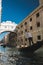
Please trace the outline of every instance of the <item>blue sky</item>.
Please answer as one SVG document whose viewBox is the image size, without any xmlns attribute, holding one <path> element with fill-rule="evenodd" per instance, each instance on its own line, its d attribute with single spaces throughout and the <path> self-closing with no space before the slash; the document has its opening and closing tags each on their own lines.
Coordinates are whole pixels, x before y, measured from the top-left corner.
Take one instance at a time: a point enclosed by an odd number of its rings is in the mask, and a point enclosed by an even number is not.
<svg viewBox="0 0 43 65">
<path fill-rule="evenodd" d="M 39 1 L 37 0 L 2 0 L 2 15 L 1 19 L 2 23 L 3 21 L 7 22 L 5 21 L 11 21 L 16 23 L 17 24 L 18 24 L 27 16 L 39 5 Z M 0 40 L 4 37 L 5 33 L 4 33 L 0 35 Z"/>
<path fill-rule="evenodd" d="M 38 0 L 2 0 L 2 21 L 8 21 L 6 20 L 10 21 L 9 20 L 13 22 L 16 22 L 18 24 L 28 15 L 36 8 L 39 4 Z"/>
</svg>

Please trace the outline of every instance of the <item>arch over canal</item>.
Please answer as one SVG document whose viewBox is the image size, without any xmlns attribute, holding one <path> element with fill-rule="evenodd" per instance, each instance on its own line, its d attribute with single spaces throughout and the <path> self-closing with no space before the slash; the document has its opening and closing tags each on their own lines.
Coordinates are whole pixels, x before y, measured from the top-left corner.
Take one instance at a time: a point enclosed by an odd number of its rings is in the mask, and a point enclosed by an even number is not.
<svg viewBox="0 0 43 65">
<path fill-rule="evenodd" d="M 7 31 L 14 32 L 15 29 L 17 25 L 16 23 L 9 21 L 5 22 L 2 22 L 0 25 L 0 34 L 5 31 L 6 31 L 9 32 Z"/>
</svg>

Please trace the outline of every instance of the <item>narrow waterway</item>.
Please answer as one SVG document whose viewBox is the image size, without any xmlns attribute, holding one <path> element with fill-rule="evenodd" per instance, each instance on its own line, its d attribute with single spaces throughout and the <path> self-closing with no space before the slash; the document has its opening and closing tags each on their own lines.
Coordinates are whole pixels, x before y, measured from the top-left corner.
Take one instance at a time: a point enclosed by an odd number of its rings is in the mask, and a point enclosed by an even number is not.
<svg viewBox="0 0 43 65">
<path fill-rule="evenodd" d="M 42 49 L 39 54 L 38 52 L 37 54 L 38 51 L 39 50 L 37 50 L 32 58 L 28 58 L 20 56 L 20 52 L 17 52 L 19 51 L 15 48 L 12 48 L 0 46 L 0 65 L 43 65 L 43 46 Z M 42 55 L 41 56 L 41 54 L 42 54 Z"/>
</svg>

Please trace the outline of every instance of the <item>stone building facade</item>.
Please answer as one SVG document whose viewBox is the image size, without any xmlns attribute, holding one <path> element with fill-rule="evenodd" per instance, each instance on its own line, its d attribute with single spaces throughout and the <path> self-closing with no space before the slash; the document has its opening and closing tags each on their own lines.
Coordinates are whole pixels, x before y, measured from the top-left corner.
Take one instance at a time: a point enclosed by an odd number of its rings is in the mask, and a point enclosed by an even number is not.
<svg viewBox="0 0 43 65">
<path fill-rule="evenodd" d="M 4 41 L 4 45 L 5 44 L 9 46 L 13 46 L 16 47 L 16 42 L 17 38 L 16 40 L 17 37 L 15 32 L 9 32 L 9 34 L 5 35 L 4 39 L 3 37 Z"/>
<path fill-rule="evenodd" d="M 38 41 L 42 41 L 43 39 L 43 0 L 39 0 L 40 4 L 32 13 L 28 16 L 16 27 L 17 31 L 17 46 L 18 48 L 22 47 L 26 47 L 29 46 L 29 43 L 28 39 L 25 38 L 25 32 L 29 30 L 29 31 L 32 35 L 33 37 L 33 41 L 35 45 L 37 42 Z"/>
</svg>

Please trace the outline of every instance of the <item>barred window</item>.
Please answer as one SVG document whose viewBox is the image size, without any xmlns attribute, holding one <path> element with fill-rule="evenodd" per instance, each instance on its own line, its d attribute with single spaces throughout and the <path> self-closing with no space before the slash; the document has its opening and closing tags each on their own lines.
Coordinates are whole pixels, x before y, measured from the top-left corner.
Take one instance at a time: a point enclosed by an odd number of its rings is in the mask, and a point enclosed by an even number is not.
<svg viewBox="0 0 43 65">
<path fill-rule="evenodd" d="M 30 26 L 30 30 L 32 30 L 32 26 Z"/>
<path fill-rule="evenodd" d="M 40 27 L 40 22 L 37 22 L 37 27 Z"/>
<path fill-rule="evenodd" d="M 23 31 L 21 31 L 21 34 L 23 34 Z"/>
<path fill-rule="evenodd" d="M 36 17 L 39 17 L 39 13 L 38 14 L 37 12 Z"/>
<path fill-rule="evenodd" d="M 25 41 L 27 41 L 27 38 L 25 38 Z"/>
<path fill-rule="evenodd" d="M 25 22 L 25 25 L 27 25 L 27 22 Z"/>
<path fill-rule="evenodd" d="M 32 18 L 30 18 L 30 23 L 32 20 Z"/>
<path fill-rule="evenodd" d="M 38 40 L 41 40 L 41 36 L 39 34 L 37 37 Z"/>
<path fill-rule="evenodd" d="M 21 25 L 21 29 L 23 26 L 24 25 Z"/>
<path fill-rule="evenodd" d="M 25 29 L 25 32 L 27 32 L 27 29 Z"/>
</svg>

